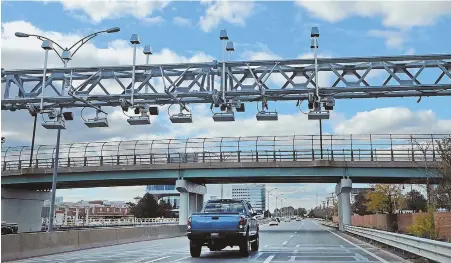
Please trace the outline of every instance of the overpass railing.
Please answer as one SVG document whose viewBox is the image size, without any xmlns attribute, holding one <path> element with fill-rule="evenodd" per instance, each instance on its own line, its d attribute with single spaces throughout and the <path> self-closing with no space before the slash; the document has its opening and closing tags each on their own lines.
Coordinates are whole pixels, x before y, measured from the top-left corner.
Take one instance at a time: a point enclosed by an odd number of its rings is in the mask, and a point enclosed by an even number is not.
<svg viewBox="0 0 451 263">
<path fill-rule="evenodd" d="M 447 134 L 372 134 L 368 135 L 322 135 L 322 141 L 319 135 L 269 136 L 237 137 L 202 138 L 151 140 L 119 141 L 92 142 L 65 144 L 60 145 L 59 167 L 72 167 L 118 165 L 141 165 L 179 163 L 245 162 L 273 162 L 296 161 L 309 161 L 320 159 L 339 161 L 394 161 L 433 162 L 441 159 L 437 145 L 440 140 L 451 135 Z M 54 154 L 55 150 L 53 145 L 41 145 L 35 147 L 33 158 L 30 163 L 30 146 L 8 147 L 2 147 L 2 170 L 16 170 L 29 167 L 40 168 L 52 168 L 54 161 Z"/>
</svg>

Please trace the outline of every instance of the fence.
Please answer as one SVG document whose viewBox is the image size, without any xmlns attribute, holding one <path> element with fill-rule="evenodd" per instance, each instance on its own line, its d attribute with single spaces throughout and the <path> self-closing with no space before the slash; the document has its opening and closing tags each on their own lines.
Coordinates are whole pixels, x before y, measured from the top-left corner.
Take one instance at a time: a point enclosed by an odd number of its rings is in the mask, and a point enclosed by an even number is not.
<svg viewBox="0 0 451 263">
<path fill-rule="evenodd" d="M 354 215 L 351 217 L 351 221 L 352 226 L 356 226 L 369 228 L 373 228 L 381 230 L 392 231 L 396 231 L 402 233 L 409 233 L 409 227 L 413 224 L 414 220 L 418 215 L 417 213 L 411 213 L 407 214 L 398 214 L 394 215 L 380 214 L 366 215 L 362 216 L 358 215 Z M 434 220 L 435 228 L 438 233 L 439 238 L 444 239 L 451 240 L 451 212 L 434 212 Z M 334 222 L 339 220 L 334 218 Z"/>
<path fill-rule="evenodd" d="M 269 136 L 204 138 L 123 141 L 93 142 L 65 144 L 60 145 L 60 152 L 59 167 L 99 166 L 110 165 L 133 165 L 148 164 L 230 162 L 272 162 L 295 161 L 310 161 L 321 158 L 326 160 L 347 161 L 436 161 L 440 159 L 437 147 L 437 141 L 450 136 L 449 134 L 419 134 L 415 135 L 401 134 L 380 134 L 376 135 L 323 135 L 321 140 L 319 135 Z M 53 145 L 41 145 L 35 147 L 35 151 L 30 161 L 31 150 L 30 146 L 10 147 L 2 149 L 3 165 L 2 170 L 15 170 L 29 167 L 42 168 L 51 168 L 53 164 L 55 149 Z"/>
</svg>

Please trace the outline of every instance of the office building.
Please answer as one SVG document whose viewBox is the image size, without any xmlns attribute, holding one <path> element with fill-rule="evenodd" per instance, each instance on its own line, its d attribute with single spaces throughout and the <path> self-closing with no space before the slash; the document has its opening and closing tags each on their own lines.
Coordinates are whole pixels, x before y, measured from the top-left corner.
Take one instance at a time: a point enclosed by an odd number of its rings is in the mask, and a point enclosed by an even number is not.
<svg viewBox="0 0 451 263">
<path fill-rule="evenodd" d="M 263 212 L 266 208 L 266 204 L 265 185 L 263 184 L 238 184 L 232 186 L 232 199 L 237 199 L 249 201 L 253 208 L 253 209 L 257 211 L 259 210 Z"/>
</svg>

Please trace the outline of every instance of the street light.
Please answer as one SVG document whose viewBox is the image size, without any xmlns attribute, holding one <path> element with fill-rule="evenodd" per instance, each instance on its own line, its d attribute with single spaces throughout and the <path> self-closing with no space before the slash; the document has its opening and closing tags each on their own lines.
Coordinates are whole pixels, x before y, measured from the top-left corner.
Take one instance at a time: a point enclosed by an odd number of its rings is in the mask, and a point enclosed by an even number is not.
<svg viewBox="0 0 451 263">
<path fill-rule="evenodd" d="M 268 210 L 270 213 L 270 197 L 269 197 L 271 192 L 275 190 L 277 190 L 277 188 L 274 188 L 270 190 L 267 190 L 268 194 L 267 197 L 268 195 L 268 202 L 267 200 L 268 204 Z"/>
<path fill-rule="evenodd" d="M 105 30 L 96 32 L 86 36 L 77 41 L 69 48 L 64 48 L 56 42 L 49 38 L 34 34 L 29 34 L 21 32 L 16 32 L 15 37 L 35 37 L 43 42 L 41 46 L 45 51 L 45 57 L 44 64 L 43 81 L 41 89 L 41 96 L 40 111 L 42 115 L 43 111 L 44 92 L 46 85 L 46 74 L 48 55 L 48 50 L 54 50 L 63 63 L 65 68 L 67 68 L 67 64 L 81 47 L 91 39 L 102 33 L 113 33 L 121 31 L 119 27 L 115 27 Z M 59 157 L 59 152 L 61 129 L 61 125 L 57 129 L 57 138 L 53 168 L 52 185 L 52 191 L 48 231 L 53 231 L 53 226 L 55 206 L 56 188 Z M 58 121 L 65 122 L 61 119 L 70 120 L 74 119 L 72 113 L 63 113 L 61 107 L 60 110 L 50 112 L 48 116 L 54 118 Z M 32 143 L 30 161 L 30 165 L 31 167 L 34 145 L 36 126 L 34 124 L 32 139 Z M 66 79 L 63 80 L 63 85 L 61 94 L 63 95 L 66 84 Z M 55 45 L 62 51 L 61 54 L 52 46 Z M 71 91 L 68 90 L 68 94 L 72 96 Z M 35 124 L 36 122 L 37 114 L 35 114 Z M 76 49 L 72 52 L 70 51 L 74 48 Z M 45 124 L 43 124 L 44 128 Z"/>
</svg>

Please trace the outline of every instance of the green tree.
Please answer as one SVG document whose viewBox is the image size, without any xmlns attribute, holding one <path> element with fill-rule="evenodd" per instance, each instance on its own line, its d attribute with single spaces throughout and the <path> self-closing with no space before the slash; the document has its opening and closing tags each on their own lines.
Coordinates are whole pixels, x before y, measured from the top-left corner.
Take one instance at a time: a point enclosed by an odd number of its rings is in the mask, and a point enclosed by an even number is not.
<svg viewBox="0 0 451 263">
<path fill-rule="evenodd" d="M 163 201 L 165 200 L 160 200 L 159 204 L 158 205 L 158 210 L 159 216 L 163 217 L 168 218 L 172 217 L 172 207 L 170 203 L 168 202 Z"/>
<path fill-rule="evenodd" d="M 412 210 L 416 212 L 423 211 L 423 212 L 427 210 L 427 201 L 425 197 L 420 192 L 416 190 L 411 190 L 413 191 L 408 192 L 406 196 L 406 207 L 408 210 Z"/>
<path fill-rule="evenodd" d="M 136 204 L 130 203 L 128 203 L 130 211 L 130 213 L 134 215 L 137 218 L 154 218 L 159 216 L 159 208 L 158 204 L 153 195 L 146 193 Z"/>
<path fill-rule="evenodd" d="M 269 210 L 266 210 L 264 213 L 264 218 L 268 218 L 271 217 L 271 214 Z"/>
</svg>

